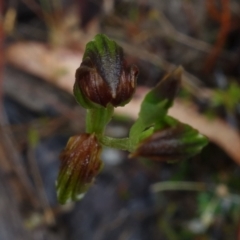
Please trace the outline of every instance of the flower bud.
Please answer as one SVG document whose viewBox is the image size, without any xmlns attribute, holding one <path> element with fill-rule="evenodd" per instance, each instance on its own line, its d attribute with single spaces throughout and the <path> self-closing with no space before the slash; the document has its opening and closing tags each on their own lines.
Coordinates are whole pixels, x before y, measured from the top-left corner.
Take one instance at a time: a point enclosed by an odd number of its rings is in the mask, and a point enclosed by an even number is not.
<svg viewBox="0 0 240 240">
<path fill-rule="evenodd" d="M 60 155 L 61 161 L 60 171 L 58 176 L 57 183 L 57 193 L 58 201 L 62 204 L 72 200 L 73 201 L 81 199 L 84 195 L 84 194 L 92 184 L 96 175 L 98 174 L 101 169 L 102 165 L 102 161 L 100 160 L 101 146 L 98 142 L 97 137 L 93 134 L 83 134 L 71 137 L 68 142 L 66 147 Z"/>
<path fill-rule="evenodd" d="M 104 35 L 98 34 L 93 40 L 87 44 L 82 63 L 76 72 L 76 76 L 74 88 L 74 94 L 76 99 L 82 106 L 86 108 L 105 107 L 109 104 L 115 107 L 119 106 L 123 106 L 130 101 L 135 90 L 138 71 L 137 67 L 133 65 L 128 67 L 123 55 L 123 49 L 113 41 L 109 39 Z"/>
<path fill-rule="evenodd" d="M 142 157 L 149 158 L 153 160 L 162 161 L 170 161 L 183 160 L 188 158 L 200 152 L 203 147 L 207 144 L 207 140 L 205 137 L 198 133 L 199 132 L 188 125 L 180 123 L 178 125 L 173 127 L 168 127 L 162 130 L 159 130 L 155 132 L 150 136 L 145 139 L 140 143 L 135 151 L 129 157 Z"/>
</svg>

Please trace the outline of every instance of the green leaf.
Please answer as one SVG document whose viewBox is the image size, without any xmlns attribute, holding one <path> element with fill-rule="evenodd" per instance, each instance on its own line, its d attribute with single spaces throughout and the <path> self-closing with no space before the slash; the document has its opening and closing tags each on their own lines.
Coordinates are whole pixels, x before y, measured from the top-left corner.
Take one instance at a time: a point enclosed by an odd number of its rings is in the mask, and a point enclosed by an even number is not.
<svg viewBox="0 0 240 240">
<path fill-rule="evenodd" d="M 183 71 L 182 67 L 179 67 L 171 73 L 166 76 L 161 80 L 157 86 L 147 93 L 142 103 L 140 108 L 139 117 L 130 130 L 129 136 L 132 142 L 135 144 L 138 142 L 141 134 L 150 127 L 154 127 L 157 124 L 159 127 L 159 124 L 166 124 L 161 121 L 167 114 L 168 109 L 172 106 L 174 98 L 180 88 L 182 71 Z"/>
<path fill-rule="evenodd" d="M 145 97 L 142 103 L 139 115 L 139 118 L 143 121 L 145 125 L 150 125 L 154 123 L 167 114 L 168 109 L 172 106 L 174 98 L 179 90 L 180 88 L 182 71 L 183 71 L 182 67 L 178 67 L 178 68 L 173 71 L 173 72 L 169 74 L 162 80 L 161 80 L 159 84 L 148 93 Z"/>
</svg>

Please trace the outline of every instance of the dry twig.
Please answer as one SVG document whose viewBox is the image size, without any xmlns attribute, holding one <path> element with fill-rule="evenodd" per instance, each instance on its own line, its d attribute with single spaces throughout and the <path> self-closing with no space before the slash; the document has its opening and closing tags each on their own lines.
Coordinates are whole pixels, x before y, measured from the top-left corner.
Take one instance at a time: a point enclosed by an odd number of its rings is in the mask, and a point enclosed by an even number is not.
<svg viewBox="0 0 240 240">
<path fill-rule="evenodd" d="M 222 0 L 221 3 L 222 7 L 222 11 L 220 15 L 220 21 L 221 25 L 217 38 L 215 45 L 208 56 L 205 64 L 205 68 L 206 72 L 210 72 L 215 64 L 217 59 L 221 52 L 227 39 L 228 34 L 230 30 L 231 24 L 231 20 L 230 1 L 228 0 Z M 207 4 L 209 11 L 212 15 L 216 17 L 218 16 L 219 18 L 218 12 L 215 10 L 213 1 L 211 0 L 207 0 Z"/>
</svg>

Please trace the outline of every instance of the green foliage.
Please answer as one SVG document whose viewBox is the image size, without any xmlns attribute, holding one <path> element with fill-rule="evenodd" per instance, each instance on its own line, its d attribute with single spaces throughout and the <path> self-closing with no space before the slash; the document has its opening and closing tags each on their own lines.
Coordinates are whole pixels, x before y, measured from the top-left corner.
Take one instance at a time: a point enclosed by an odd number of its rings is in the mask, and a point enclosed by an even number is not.
<svg viewBox="0 0 240 240">
<path fill-rule="evenodd" d="M 229 89 L 223 90 L 215 90 L 213 94 L 212 102 L 213 106 L 225 106 L 227 110 L 232 111 L 235 109 L 236 105 L 240 103 L 240 86 L 235 82 L 231 82 L 231 83 L 228 88 Z"/>
<path fill-rule="evenodd" d="M 139 157 L 150 158 L 157 161 L 174 161 L 183 160 L 192 156 L 200 152 L 203 147 L 208 143 L 207 139 L 190 126 L 183 123 L 167 115 L 168 109 L 172 106 L 174 98 L 179 90 L 181 82 L 181 76 L 183 69 L 180 67 L 169 74 L 154 88 L 146 95 L 142 103 L 138 118 L 130 130 L 128 138 L 120 139 L 110 138 L 104 134 L 105 127 L 111 119 L 114 111 L 114 107 L 125 105 L 131 98 L 136 88 L 136 81 L 138 70 L 134 65 L 129 67 L 127 66 L 123 56 L 123 49 L 104 35 L 100 34 L 87 44 L 86 49 L 81 66 L 77 69 L 76 76 L 76 81 L 74 87 L 74 93 L 78 102 L 82 107 L 87 108 L 86 129 L 87 134 L 71 137 L 66 147 L 61 156 L 61 164 L 60 171 L 57 182 L 57 189 L 59 202 L 63 204 L 69 200 L 75 201 L 82 197 L 94 181 L 95 178 L 101 169 L 102 163 L 99 157 L 101 145 L 126 150 L 130 152 L 130 157 Z"/>
<path fill-rule="evenodd" d="M 173 71 L 172 73 L 168 75 L 154 88 L 146 95 L 142 103 L 139 115 L 139 117 L 146 127 L 157 122 L 164 117 L 167 113 L 168 109 L 172 106 L 174 98 L 176 94 L 179 90 L 181 82 L 181 78 L 182 70 L 184 70 L 180 67 Z"/>
</svg>

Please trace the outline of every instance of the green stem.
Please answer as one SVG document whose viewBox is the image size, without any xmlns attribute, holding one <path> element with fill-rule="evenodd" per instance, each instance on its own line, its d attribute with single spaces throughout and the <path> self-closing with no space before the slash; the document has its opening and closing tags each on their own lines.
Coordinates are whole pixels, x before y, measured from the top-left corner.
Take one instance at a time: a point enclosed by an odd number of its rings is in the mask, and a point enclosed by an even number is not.
<svg viewBox="0 0 240 240">
<path fill-rule="evenodd" d="M 126 151 L 133 152 L 134 150 L 136 145 L 132 139 L 128 138 L 112 138 L 104 135 L 105 126 L 107 125 L 110 120 L 111 120 L 114 108 L 111 105 L 106 108 L 87 109 L 86 124 L 86 132 L 92 134 L 90 133 L 95 133 L 98 139 L 102 145 L 123 150 L 128 150 Z"/>
<path fill-rule="evenodd" d="M 112 147 L 110 148 L 115 148 L 123 150 L 128 150 L 126 151 L 132 152 L 134 150 L 134 146 L 129 138 L 113 138 L 106 136 L 99 136 L 99 141 L 105 146 Z"/>
<path fill-rule="evenodd" d="M 87 133 L 94 133 L 101 136 L 104 133 L 105 127 L 111 119 L 114 110 L 112 106 L 107 106 L 106 108 L 102 108 L 90 109 L 87 110 L 86 123 L 86 129 Z"/>
</svg>

